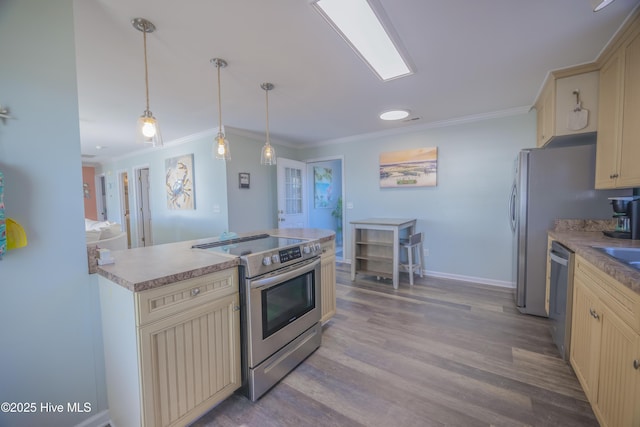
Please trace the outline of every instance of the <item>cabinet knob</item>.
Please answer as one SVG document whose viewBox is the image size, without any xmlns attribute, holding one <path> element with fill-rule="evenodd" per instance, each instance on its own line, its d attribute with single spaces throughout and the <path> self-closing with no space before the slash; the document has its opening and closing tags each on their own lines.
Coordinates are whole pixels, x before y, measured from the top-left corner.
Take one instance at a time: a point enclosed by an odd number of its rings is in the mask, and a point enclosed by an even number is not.
<svg viewBox="0 0 640 427">
<path fill-rule="evenodd" d="M 636 359 L 633 362 L 633 366 L 636 370 L 640 369 L 640 360 Z"/>
<path fill-rule="evenodd" d="M 240 306 L 236 305 L 234 305 L 233 309 L 234 311 L 238 311 L 240 310 Z"/>
<path fill-rule="evenodd" d="M 599 315 L 598 314 L 595 310 L 590 308 L 589 310 L 590 314 L 593 318 L 597 320 L 599 319 Z"/>
<path fill-rule="evenodd" d="M 200 288 L 193 288 L 191 291 L 191 296 L 194 297 L 198 295 L 199 295 L 200 291 Z"/>
</svg>

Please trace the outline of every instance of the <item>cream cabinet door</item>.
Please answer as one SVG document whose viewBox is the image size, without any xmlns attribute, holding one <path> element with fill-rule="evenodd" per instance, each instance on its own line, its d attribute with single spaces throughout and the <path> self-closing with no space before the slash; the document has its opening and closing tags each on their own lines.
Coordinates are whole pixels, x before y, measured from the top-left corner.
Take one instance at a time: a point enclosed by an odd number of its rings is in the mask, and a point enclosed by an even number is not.
<svg viewBox="0 0 640 427">
<path fill-rule="evenodd" d="M 555 107 L 554 103 L 555 93 L 555 79 L 551 76 L 542 91 L 538 104 L 536 104 L 537 114 L 537 147 L 543 147 L 554 135 L 554 125 Z"/>
<path fill-rule="evenodd" d="M 618 160 L 618 148 L 620 141 L 621 118 L 622 92 L 622 74 L 624 63 L 624 58 L 621 50 L 609 60 L 600 70 L 599 116 L 597 142 L 596 171 L 595 188 L 615 188 Z"/>
<path fill-rule="evenodd" d="M 598 298 L 585 284 L 585 280 L 590 280 L 578 269 L 575 273 L 571 339 L 570 362 L 587 396 L 592 403 L 596 401 L 598 385 L 598 371 L 601 327 L 600 320 L 601 316 Z"/>
<path fill-rule="evenodd" d="M 637 408 L 640 404 L 637 399 L 636 388 L 640 379 L 640 372 L 634 367 L 634 361 L 640 357 L 638 353 L 640 349 L 640 336 L 630 327 L 619 319 L 613 312 L 605 307 L 601 317 L 601 338 L 599 364 L 597 403 L 594 408 L 603 426 L 638 426 L 640 422 L 638 418 Z"/>
<path fill-rule="evenodd" d="M 617 180 L 617 187 L 636 187 L 640 186 L 640 62 L 640 29 L 625 48 L 624 79 L 624 94 L 622 132 L 619 161 L 619 176 Z"/>
<path fill-rule="evenodd" d="M 640 186 L 640 168 L 637 163 L 640 155 L 640 87 L 640 28 L 637 28 L 624 43 L 603 66 L 600 71 L 600 92 L 596 166 L 596 174 L 595 187 L 599 189 L 610 188 L 627 188 Z"/>
<path fill-rule="evenodd" d="M 321 322 L 323 323 L 330 319 L 336 312 L 336 277 L 335 264 L 336 260 L 335 251 L 335 243 L 333 241 L 323 244 L 323 251 L 321 259 Z"/>
<path fill-rule="evenodd" d="M 181 426 L 186 425 L 203 414 L 215 404 L 233 393 L 241 384 L 240 351 L 239 298 L 237 293 L 198 307 L 139 328 L 140 358 L 143 404 L 143 426 Z"/>
</svg>

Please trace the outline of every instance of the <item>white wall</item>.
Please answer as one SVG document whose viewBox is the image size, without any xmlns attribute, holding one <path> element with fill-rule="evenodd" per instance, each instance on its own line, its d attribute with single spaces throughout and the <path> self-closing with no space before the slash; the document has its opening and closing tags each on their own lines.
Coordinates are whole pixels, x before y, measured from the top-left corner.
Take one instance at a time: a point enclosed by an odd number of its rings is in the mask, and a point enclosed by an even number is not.
<svg viewBox="0 0 640 427">
<path fill-rule="evenodd" d="M 29 241 L 28 247 L 9 251 L 0 264 L 0 402 L 32 402 L 36 404 L 36 413 L 0 413 L 0 426 L 71 426 L 106 409 L 97 288 L 88 275 L 83 220 L 81 164 L 76 80 L 72 1 L 6 0 L 0 3 L 0 104 L 10 107 L 16 119 L 0 125 L 0 169 L 5 175 L 6 214 L 24 225 Z M 67 412 L 67 402 L 89 402 L 92 412 L 76 414 Z M 63 413 L 51 414 L 40 411 L 41 401 L 64 405 Z"/>
<path fill-rule="evenodd" d="M 450 275 L 500 285 L 511 285 L 512 236 L 507 219 L 507 203 L 512 178 L 513 160 L 520 149 L 535 146 L 535 113 L 531 113 L 412 131 L 408 128 L 408 133 L 383 136 L 366 135 L 304 151 L 304 158 L 315 158 L 334 155 L 344 155 L 345 180 L 344 211 L 347 222 L 372 217 L 418 218 L 417 229 L 425 233 L 425 246 L 429 251 L 429 256 L 425 258 L 426 269 L 433 274 Z M 384 152 L 438 146 L 438 181 L 436 187 L 404 188 L 379 188 L 379 153 Z M 351 242 L 349 225 L 345 231 L 345 242 Z M 346 244 L 345 260 L 351 258 L 351 248 Z"/>
</svg>

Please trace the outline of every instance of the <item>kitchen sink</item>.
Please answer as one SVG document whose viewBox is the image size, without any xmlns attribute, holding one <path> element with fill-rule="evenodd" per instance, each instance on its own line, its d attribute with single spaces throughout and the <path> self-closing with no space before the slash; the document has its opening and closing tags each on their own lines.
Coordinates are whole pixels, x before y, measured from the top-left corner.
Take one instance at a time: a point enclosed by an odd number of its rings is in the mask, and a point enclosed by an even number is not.
<svg viewBox="0 0 640 427">
<path fill-rule="evenodd" d="M 612 257 L 637 269 L 640 269 L 640 248 L 632 248 L 610 247 L 594 247 L 593 248 L 603 253 Z"/>
</svg>

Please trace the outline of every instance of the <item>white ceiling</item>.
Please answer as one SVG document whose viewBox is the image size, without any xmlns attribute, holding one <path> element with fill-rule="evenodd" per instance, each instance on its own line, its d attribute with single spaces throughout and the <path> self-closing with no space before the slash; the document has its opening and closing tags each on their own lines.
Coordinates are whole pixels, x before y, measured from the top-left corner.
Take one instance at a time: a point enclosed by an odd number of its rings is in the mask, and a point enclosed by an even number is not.
<svg viewBox="0 0 640 427">
<path fill-rule="evenodd" d="M 590 0 L 379 0 L 406 50 L 416 74 L 382 83 L 310 5 L 308 0 L 74 0 L 80 123 L 82 151 L 86 161 L 98 162 L 142 149 L 134 140 L 135 123 L 145 108 L 144 71 L 142 33 L 131 27 L 131 18 L 143 17 L 154 23 L 158 29 L 147 37 L 150 89 L 150 109 L 160 123 L 165 144 L 193 135 L 211 132 L 218 125 L 216 69 L 209 60 L 218 56 L 230 64 L 221 70 L 223 123 L 228 127 L 265 134 L 265 94 L 259 84 L 270 81 L 276 87 L 269 95 L 270 132 L 273 141 L 296 145 L 306 145 L 409 126 L 423 126 L 443 121 L 531 107 L 548 71 L 593 61 L 640 0 L 618 0 L 598 13 L 593 13 Z M 379 112 L 397 107 L 410 109 L 414 121 L 385 123 L 378 118 Z"/>
</svg>

